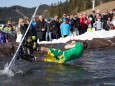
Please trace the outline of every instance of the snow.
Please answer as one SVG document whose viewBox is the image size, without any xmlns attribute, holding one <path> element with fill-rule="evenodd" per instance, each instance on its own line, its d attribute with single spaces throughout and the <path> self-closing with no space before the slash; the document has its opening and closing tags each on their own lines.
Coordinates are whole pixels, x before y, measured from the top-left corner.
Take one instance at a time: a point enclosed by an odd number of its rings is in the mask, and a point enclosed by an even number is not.
<svg viewBox="0 0 115 86">
<path fill-rule="evenodd" d="M 38 39 L 37 43 L 40 44 L 50 44 L 61 43 L 65 43 L 71 40 L 92 40 L 94 38 L 113 38 L 115 35 L 115 30 L 105 31 L 106 30 L 101 30 L 101 31 L 87 32 L 81 35 L 73 37 L 74 36 L 69 36 L 65 38 L 55 39 L 51 41 L 42 41 L 40 43 Z"/>
</svg>

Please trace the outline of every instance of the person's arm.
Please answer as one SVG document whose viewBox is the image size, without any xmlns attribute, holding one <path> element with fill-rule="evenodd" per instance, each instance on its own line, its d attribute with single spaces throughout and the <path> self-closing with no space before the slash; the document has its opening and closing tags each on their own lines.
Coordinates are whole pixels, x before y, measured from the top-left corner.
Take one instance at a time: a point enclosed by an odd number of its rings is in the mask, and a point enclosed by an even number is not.
<svg viewBox="0 0 115 86">
<path fill-rule="evenodd" d="M 77 42 L 73 41 L 69 44 L 65 45 L 66 46 L 63 48 L 68 49 L 75 47 L 75 43 Z"/>
<path fill-rule="evenodd" d="M 102 30 L 103 28 L 103 22 L 101 22 L 102 24 Z"/>
<path fill-rule="evenodd" d="M 62 28 L 63 22 L 60 26 L 60 30 L 62 38 L 63 36 L 63 32 L 62 34 L 63 26 Z"/>
<path fill-rule="evenodd" d="M 43 29 L 42 27 L 42 32 L 45 32 L 46 31 L 44 27 L 46 23 L 47 22 L 43 21 L 43 27 L 42 25 Z"/>
<path fill-rule="evenodd" d="M 47 32 L 47 22 L 44 26 L 44 28 Z"/>
<path fill-rule="evenodd" d="M 96 21 L 93 25 L 94 28 L 97 27 L 97 23 Z"/>
<path fill-rule="evenodd" d="M 8 43 L 8 36 L 9 38 L 8 34 L 9 33 L 5 33 L 6 42 Z"/>
<path fill-rule="evenodd" d="M 107 20 L 107 24 L 110 28 L 111 26 L 109 20 L 108 22 Z"/>
</svg>

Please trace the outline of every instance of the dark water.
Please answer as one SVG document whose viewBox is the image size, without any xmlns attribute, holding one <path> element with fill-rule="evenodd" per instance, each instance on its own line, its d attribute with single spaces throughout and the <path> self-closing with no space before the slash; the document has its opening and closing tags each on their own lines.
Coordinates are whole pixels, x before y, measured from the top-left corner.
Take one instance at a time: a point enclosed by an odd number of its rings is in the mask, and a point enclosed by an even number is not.
<svg viewBox="0 0 115 86">
<path fill-rule="evenodd" d="M 4 75 L 2 76 L 0 76 L 0 86 L 115 86 L 115 48 L 107 48 L 109 49 L 105 49 L 93 50 L 85 52 L 84 56 L 78 60 L 69 62 L 68 64 L 60 65 L 62 64 L 46 63 L 37 63 L 39 62 L 32 63 L 24 61 L 21 61 L 17 60 L 16 63 L 16 70 L 20 69 L 24 73 L 16 73 L 14 77 L 8 77 Z M 3 58 L 1 59 L 0 60 L 0 70 L 2 70 L 4 66 L 4 64 L 10 61 L 12 59 L 10 58 Z"/>
</svg>

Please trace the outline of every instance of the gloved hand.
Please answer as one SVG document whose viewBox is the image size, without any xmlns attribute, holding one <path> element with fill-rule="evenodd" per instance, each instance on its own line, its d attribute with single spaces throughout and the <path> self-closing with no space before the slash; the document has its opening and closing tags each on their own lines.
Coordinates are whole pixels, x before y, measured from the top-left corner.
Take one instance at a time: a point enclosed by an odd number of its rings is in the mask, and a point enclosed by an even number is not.
<svg viewBox="0 0 115 86">
<path fill-rule="evenodd" d="M 34 41 L 33 48 L 34 49 L 36 49 L 36 43 Z"/>
</svg>

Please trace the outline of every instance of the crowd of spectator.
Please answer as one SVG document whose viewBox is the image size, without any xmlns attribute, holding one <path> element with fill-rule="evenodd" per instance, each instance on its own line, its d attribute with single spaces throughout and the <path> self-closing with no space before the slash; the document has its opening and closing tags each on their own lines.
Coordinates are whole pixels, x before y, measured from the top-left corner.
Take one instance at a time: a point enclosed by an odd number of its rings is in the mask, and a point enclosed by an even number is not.
<svg viewBox="0 0 115 86">
<path fill-rule="evenodd" d="M 92 11 L 92 14 L 88 15 L 87 16 L 87 12 L 79 13 L 80 14 L 69 15 L 66 13 L 63 14 L 62 18 L 60 18 L 57 16 L 56 16 L 53 18 L 43 18 L 43 16 L 42 15 L 36 16 L 34 16 L 29 30 L 26 36 L 27 37 L 33 36 L 37 41 L 38 37 L 40 41 L 52 41 L 53 39 L 57 39 L 61 37 L 66 37 L 70 35 L 75 36 L 77 36 L 83 34 L 88 31 L 92 31 L 93 30 L 98 31 L 103 29 L 108 31 L 110 30 L 114 30 L 115 28 L 115 9 L 109 12 L 106 8 L 104 13 L 99 12 L 101 11 L 100 10 Z M 8 42 L 16 42 L 17 34 L 22 34 L 22 36 L 23 36 L 30 22 L 30 19 L 26 17 L 27 18 L 20 18 L 17 25 L 13 25 L 11 20 L 9 20 L 5 26 L 0 30 L 0 43 L 2 44 Z"/>
</svg>

